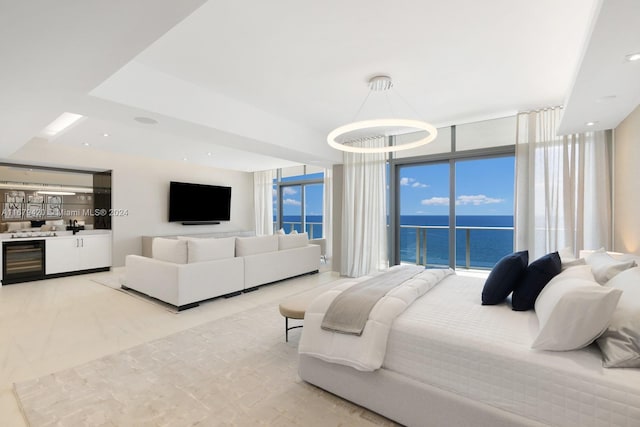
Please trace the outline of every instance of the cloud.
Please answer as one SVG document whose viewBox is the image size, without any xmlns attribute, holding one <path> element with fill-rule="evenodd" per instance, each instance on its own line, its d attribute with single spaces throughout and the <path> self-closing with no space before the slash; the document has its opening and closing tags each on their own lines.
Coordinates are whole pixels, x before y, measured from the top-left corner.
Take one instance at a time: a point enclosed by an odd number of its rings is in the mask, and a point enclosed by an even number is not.
<svg viewBox="0 0 640 427">
<path fill-rule="evenodd" d="M 463 195 L 459 196 L 456 200 L 456 205 L 471 205 L 476 206 L 494 204 L 502 203 L 505 201 L 504 199 L 488 197 L 488 196 L 481 194 L 477 195 Z M 449 205 L 449 197 L 433 197 L 429 199 L 425 199 L 421 200 L 421 205 L 430 206 L 445 206 Z"/>
<path fill-rule="evenodd" d="M 289 198 L 285 199 L 283 199 L 283 205 L 288 205 L 299 206 L 301 205 L 301 201 Z"/>
<path fill-rule="evenodd" d="M 282 191 L 284 195 L 292 195 L 297 194 L 297 189 L 290 187 L 282 187 Z"/>
<path fill-rule="evenodd" d="M 428 186 L 429 185 L 420 182 L 415 179 L 415 178 L 404 177 L 400 179 L 400 185 L 403 186 L 410 186 L 413 188 L 427 188 Z"/>
<path fill-rule="evenodd" d="M 422 205 L 433 206 L 445 206 L 449 204 L 449 198 L 447 197 L 433 197 L 429 199 L 423 199 L 421 202 Z"/>
<path fill-rule="evenodd" d="M 495 204 L 504 202 L 504 199 L 492 198 L 482 194 L 477 195 L 462 195 L 458 197 L 456 201 L 456 205 L 470 205 L 477 206 L 491 204 Z"/>
</svg>

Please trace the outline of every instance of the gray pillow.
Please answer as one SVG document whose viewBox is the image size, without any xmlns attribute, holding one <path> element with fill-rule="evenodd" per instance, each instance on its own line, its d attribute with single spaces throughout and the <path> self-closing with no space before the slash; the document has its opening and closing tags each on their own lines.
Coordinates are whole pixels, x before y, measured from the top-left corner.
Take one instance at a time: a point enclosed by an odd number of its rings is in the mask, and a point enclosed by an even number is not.
<svg viewBox="0 0 640 427">
<path fill-rule="evenodd" d="M 596 341 L 603 354 L 603 366 L 609 368 L 640 368 L 640 266 L 619 273 L 608 282 L 606 286 L 623 290 L 622 295 L 612 316 L 608 328 Z"/>
</svg>

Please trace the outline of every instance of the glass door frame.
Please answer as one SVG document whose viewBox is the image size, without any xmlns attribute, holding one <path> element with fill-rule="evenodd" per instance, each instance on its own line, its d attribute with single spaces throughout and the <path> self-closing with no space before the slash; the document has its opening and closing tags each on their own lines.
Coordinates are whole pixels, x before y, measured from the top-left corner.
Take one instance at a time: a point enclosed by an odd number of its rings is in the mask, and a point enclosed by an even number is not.
<svg viewBox="0 0 640 427">
<path fill-rule="evenodd" d="M 302 232 L 306 232 L 306 212 L 305 189 L 306 185 L 316 184 L 320 184 L 324 185 L 324 178 L 304 178 L 304 175 L 297 179 L 282 181 L 281 169 L 277 169 L 277 176 L 273 184 L 276 188 L 277 206 L 277 220 L 274 224 L 274 231 L 283 228 L 283 201 L 284 187 L 300 187 L 301 195 L 301 216 L 302 214 L 301 222 Z M 325 202 L 323 199 L 323 207 Z"/>
<path fill-rule="evenodd" d="M 449 163 L 449 256 L 449 267 L 455 270 L 456 266 L 456 207 L 455 203 L 456 193 L 456 161 L 461 160 L 473 160 L 506 156 L 515 156 L 515 145 L 501 146 L 455 152 L 455 126 L 451 126 L 451 151 L 439 154 L 393 159 L 389 160 L 389 202 L 390 229 L 389 235 L 391 252 L 389 256 L 390 265 L 397 265 L 401 264 L 400 241 L 400 170 L 402 166 L 412 165 L 412 166 Z"/>
</svg>

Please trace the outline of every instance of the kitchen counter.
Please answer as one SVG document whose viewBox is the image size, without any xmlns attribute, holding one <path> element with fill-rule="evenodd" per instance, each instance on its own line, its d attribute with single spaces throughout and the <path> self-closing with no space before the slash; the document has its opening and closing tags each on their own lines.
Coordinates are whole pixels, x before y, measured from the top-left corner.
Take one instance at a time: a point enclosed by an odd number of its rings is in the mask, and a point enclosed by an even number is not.
<svg viewBox="0 0 640 427">
<path fill-rule="evenodd" d="M 14 233 L 0 233 L 0 248 L 0 263 L 1 267 L 0 278 L 4 284 L 17 283 L 21 281 L 44 279 L 73 274 L 108 270 L 111 265 L 111 230 L 81 230 L 74 235 L 72 231 L 41 232 L 37 231 Z M 21 272 L 13 273 L 13 277 L 6 276 L 6 283 L 3 279 L 6 271 L 5 252 L 15 246 L 23 242 L 37 242 L 41 242 L 42 254 L 40 258 L 44 264 L 44 272 L 35 277 L 16 278 Z"/>
<path fill-rule="evenodd" d="M 4 233 L 0 233 L 0 241 L 11 240 L 11 241 L 18 240 L 43 240 L 54 239 L 58 237 L 66 237 L 96 235 L 107 234 L 111 234 L 111 230 L 94 229 L 92 230 L 80 230 L 74 235 L 72 231 L 50 231 L 46 232 L 40 231 Z"/>
</svg>

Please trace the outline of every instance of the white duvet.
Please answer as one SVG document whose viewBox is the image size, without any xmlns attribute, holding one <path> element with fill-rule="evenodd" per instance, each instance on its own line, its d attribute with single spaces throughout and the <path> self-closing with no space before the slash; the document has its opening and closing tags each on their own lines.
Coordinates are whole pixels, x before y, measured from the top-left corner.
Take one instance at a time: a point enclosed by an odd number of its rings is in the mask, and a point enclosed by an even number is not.
<svg viewBox="0 0 640 427">
<path fill-rule="evenodd" d="M 390 291 L 373 307 L 361 336 L 342 334 L 321 329 L 322 320 L 326 311 L 333 300 L 343 291 L 369 277 L 347 281 L 320 295 L 307 308 L 304 320 L 304 326 L 299 348 L 299 353 L 319 358 L 327 362 L 345 365 L 363 371 L 372 371 L 380 368 L 384 360 L 389 332 L 393 321 L 418 298 L 430 290 L 447 276 L 453 274 L 453 269 L 430 269 L 423 272 Z"/>
</svg>

